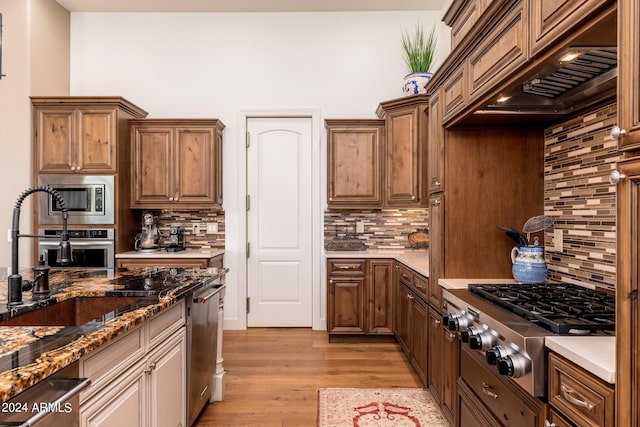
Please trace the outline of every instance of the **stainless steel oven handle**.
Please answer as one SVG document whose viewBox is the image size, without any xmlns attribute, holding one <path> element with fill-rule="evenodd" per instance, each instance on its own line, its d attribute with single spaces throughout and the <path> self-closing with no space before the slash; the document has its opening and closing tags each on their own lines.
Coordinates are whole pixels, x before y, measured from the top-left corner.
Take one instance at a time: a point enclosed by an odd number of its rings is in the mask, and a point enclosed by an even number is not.
<svg viewBox="0 0 640 427">
<path fill-rule="evenodd" d="M 77 246 L 113 246 L 115 242 L 111 241 L 95 241 L 87 242 L 70 240 L 72 247 Z M 54 242 L 40 242 L 39 245 L 42 246 L 56 247 L 59 245 L 59 241 Z"/>
<path fill-rule="evenodd" d="M 83 390 L 91 384 L 91 380 L 88 378 L 80 378 L 78 383 L 55 400 L 48 405 L 51 407 L 58 407 L 70 399 Z M 35 425 L 48 415 L 53 413 L 48 411 L 42 411 L 28 419 L 19 426 L 22 427 L 30 427 Z"/>
</svg>

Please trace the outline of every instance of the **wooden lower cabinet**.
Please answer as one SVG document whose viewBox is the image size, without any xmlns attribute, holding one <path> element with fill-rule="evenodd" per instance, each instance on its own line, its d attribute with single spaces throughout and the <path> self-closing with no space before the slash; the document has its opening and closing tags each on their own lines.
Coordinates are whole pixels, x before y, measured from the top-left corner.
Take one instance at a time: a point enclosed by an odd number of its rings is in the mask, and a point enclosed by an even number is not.
<svg viewBox="0 0 640 427">
<path fill-rule="evenodd" d="M 186 424 L 186 332 L 184 324 L 184 303 L 179 303 L 161 314 L 80 360 L 81 375 L 91 378 L 93 384 L 80 395 L 80 426 L 85 427 L 93 426 L 114 427 L 128 426 L 149 427 L 172 427 Z"/>
<path fill-rule="evenodd" d="M 405 284 L 401 280 L 397 289 L 396 336 L 403 350 L 406 354 L 425 387 L 429 387 L 428 349 L 429 307 L 422 299 Z"/>
<path fill-rule="evenodd" d="M 480 353 L 463 346 L 460 353 L 460 376 L 457 383 L 459 397 L 460 413 L 458 426 L 477 425 L 531 427 L 540 427 L 544 425 L 547 407 L 543 402 L 521 390 L 506 379 L 501 377 L 495 370 L 489 368 Z M 478 423 L 467 424 L 469 417 L 466 412 L 468 408 L 474 408 L 478 415 Z"/>
<path fill-rule="evenodd" d="M 336 335 L 393 335 L 393 261 L 386 259 L 327 259 L 327 275 L 328 279 L 327 292 L 328 313 L 327 314 L 328 330 L 329 336 Z"/>
<path fill-rule="evenodd" d="M 429 377 L 429 388 L 433 396 L 438 402 L 442 401 L 443 384 L 444 378 L 443 365 L 444 361 L 442 357 L 444 342 L 444 337 L 442 333 L 442 317 L 434 308 L 429 307 L 429 326 L 428 330 L 429 336 L 428 346 L 429 352 L 428 363 Z"/>
<path fill-rule="evenodd" d="M 440 327 L 442 339 L 442 351 L 440 355 L 435 355 L 441 357 L 442 381 L 442 387 L 440 395 L 440 406 L 443 413 L 451 425 L 455 425 L 457 412 L 457 380 L 460 370 L 460 342 L 455 334 L 442 325 Z M 431 352 L 432 358 L 435 352 Z"/>
</svg>

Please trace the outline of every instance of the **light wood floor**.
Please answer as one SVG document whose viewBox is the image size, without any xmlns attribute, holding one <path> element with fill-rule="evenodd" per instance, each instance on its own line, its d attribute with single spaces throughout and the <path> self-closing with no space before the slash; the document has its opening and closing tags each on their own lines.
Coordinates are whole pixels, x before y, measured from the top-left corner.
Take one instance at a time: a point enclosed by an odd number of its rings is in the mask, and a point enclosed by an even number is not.
<svg viewBox="0 0 640 427">
<path fill-rule="evenodd" d="M 300 427 L 316 425 L 316 411 L 317 389 L 329 387 L 368 387 L 372 388 L 411 387 L 423 387 L 419 379 L 397 343 L 329 343 L 326 332 L 300 328 L 253 328 L 243 331 L 224 331 L 223 353 L 227 384 L 225 401 L 208 404 L 195 425 L 199 427 L 224 426 L 240 427 L 247 426 L 283 426 Z"/>
</svg>

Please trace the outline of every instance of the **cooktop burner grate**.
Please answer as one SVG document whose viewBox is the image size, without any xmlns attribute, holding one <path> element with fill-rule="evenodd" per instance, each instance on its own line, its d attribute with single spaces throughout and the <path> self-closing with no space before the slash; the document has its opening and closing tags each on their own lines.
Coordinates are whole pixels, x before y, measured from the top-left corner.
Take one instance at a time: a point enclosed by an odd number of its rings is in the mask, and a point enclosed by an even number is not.
<svg viewBox="0 0 640 427">
<path fill-rule="evenodd" d="M 560 284 L 551 284 L 528 285 L 520 284 L 469 284 L 468 290 L 537 324 L 556 334 L 569 335 L 574 334 L 609 333 L 615 331 L 615 295 L 610 292 L 594 290 L 571 284 Z"/>
</svg>

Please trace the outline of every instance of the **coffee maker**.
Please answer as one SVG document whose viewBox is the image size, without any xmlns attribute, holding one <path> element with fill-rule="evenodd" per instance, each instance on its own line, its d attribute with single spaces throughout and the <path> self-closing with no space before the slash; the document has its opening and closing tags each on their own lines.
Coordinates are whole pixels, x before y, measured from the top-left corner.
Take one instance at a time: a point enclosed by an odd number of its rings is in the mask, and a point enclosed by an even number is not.
<svg viewBox="0 0 640 427">
<path fill-rule="evenodd" d="M 145 213 L 142 220 L 143 228 L 143 232 L 136 234 L 135 241 L 135 249 L 138 251 L 155 251 L 160 250 L 160 233 L 158 229 L 158 218 L 150 213 Z"/>
<path fill-rule="evenodd" d="M 169 243 L 167 249 L 168 252 L 173 252 L 180 251 L 185 249 L 184 234 L 184 228 L 180 226 L 171 226 L 169 234 Z"/>
</svg>

